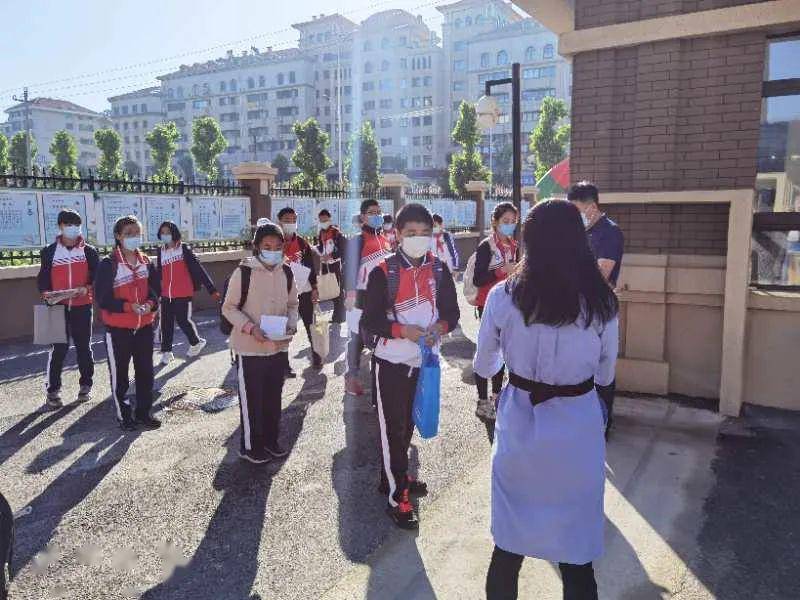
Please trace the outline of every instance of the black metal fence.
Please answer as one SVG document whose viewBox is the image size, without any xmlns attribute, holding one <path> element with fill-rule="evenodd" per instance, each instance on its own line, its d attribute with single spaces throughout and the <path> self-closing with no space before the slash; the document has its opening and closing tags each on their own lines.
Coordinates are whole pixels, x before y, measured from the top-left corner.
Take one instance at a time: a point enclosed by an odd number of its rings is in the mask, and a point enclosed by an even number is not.
<svg viewBox="0 0 800 600">
<path fill-rule="evenodd" d="M 14 171 L 10 173 L 0 174 L 0 188 L 55 190 L 74 191 L 125 192 L 150 194 L 205 195 L 246 195 L 246 189 L 232 181 L 227 180 L 186 182 L 180 179 L 173 183 L 163 183 L 126 177 L 121 179 L 106 179 L 98 177 L 90 170 L 76 177 L 64 176 L 53 170 L 41 169 L 30 173 Z"/>
</svg>

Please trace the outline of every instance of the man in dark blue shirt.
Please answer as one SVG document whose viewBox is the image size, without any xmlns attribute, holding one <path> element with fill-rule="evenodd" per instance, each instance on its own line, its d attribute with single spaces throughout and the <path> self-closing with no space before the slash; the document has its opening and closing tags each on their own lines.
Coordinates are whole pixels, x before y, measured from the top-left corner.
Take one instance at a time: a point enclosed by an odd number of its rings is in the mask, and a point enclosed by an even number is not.
<svg viewBox="0 0 800 600">
<path fill-rule="evenodd" d="M 624 237 L 619 227 L 601 211 L 599 204 L 599 195 L 597 187 L 590 182 L 582 181 L 570 187 L 567 198 L 579 209 L 592 248 L 598 263 L 600 271 L 612 287 L 616 286 L 622 260 L 624 243 Z M 607 437 L 612 424 L 613 418 L 612 414 L 615 386 L 615 381 L 608 386 L 597 386 L 597 391 L 606 406 L 607 419 L 606 432 Z"/>
</svg>

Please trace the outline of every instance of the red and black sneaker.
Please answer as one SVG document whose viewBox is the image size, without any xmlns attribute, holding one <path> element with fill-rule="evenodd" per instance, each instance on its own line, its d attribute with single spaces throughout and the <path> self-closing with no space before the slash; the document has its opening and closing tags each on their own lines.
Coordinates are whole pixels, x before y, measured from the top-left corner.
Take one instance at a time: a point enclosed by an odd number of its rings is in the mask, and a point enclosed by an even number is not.
<svg viewBox="0 0 800 600">
<path fill-rule="evenodd" d="M 396 506 L 389 505 L 387 512 L 397 526 L 402 529 L 409 530 L 416 530 L 419 526 L 419 522 L 409 499 L 409 493 L 407 489 L 402 492 L 400 500 Z"/>
<path fill-rule="evenodd" d="M 426 483 L 411 476 L 407 474 L 406 478 L 407 482 L 407 487 L 410 493 L 410 495 L 420 497 L 427 496 L 428 492 L 428 488 Z"/>
</svg>

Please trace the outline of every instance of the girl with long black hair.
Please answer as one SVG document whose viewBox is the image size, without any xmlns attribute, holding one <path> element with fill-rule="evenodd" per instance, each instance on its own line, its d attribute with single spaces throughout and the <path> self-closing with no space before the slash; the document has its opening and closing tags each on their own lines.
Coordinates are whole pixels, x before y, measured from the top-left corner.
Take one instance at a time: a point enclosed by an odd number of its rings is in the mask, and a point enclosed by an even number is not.
<svg viewBox="0 0 800 600">
<path fill-rule="evenodd" d="M 502 392 L 498 403 L 492 466 L 492 531 L 495 547 L 486 581 L 487 600 L 509 600 L 517 598 L 518 573 L 525 555 L 559 563 L 566 600 L 597 600 L 597 592 L 592 563 L 602 554 L 603 544 L 605 460 L 604 415 L 594 386 L 608 385 L 613 379 L 618 345 L 617 299 L 600 272 L 588 242 L 578 209 L 566 201 L 550 200 L 538 204 L 528 215 L 524 227 L 525 260 L 506 282 L 493 288 L 485 302 L 474 363 L 475 373 L 489 378 L 505 362 L 509 370 L 509 382 Z"/>
</svg>

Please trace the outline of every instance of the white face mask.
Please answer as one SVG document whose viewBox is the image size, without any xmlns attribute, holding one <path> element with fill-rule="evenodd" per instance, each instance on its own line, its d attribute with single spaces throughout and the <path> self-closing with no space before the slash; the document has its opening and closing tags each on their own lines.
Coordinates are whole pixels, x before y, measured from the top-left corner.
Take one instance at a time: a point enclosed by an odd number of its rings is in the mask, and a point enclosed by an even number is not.
<svg viewBox="0 0 800 600">
<path fill-rule="evenodd" d="M 431 242 L 431 236 L 410 236 L 408 237 L 404 237 L 401 244 L 403 252 L 412 258 L 421 258 L 428 252 Z"/>
<path fill-rule="evenodd" d="M 65 225 L 62 230 L 62 236 L 66 239 L 70 240 L 74 240 L 78 238 L 81 234 L 81 226 L 77 225 Z"/>
<path fill-rule="evenodd" d="M 434 234 L 436 235 L 441 234 L 442 230 L 441 226 L 440 226 L 437 225 L 432 228 L 433 234 Z"/>
<path fill-rule="evenodd" d="M 289 236 L 294 235 L 297 229 L 297 227 L 296 223 L 282 223 L 281 226 L 284 233 Z"/>
<path fill-rule="evenodd" d="M 320 221 L 319 224 L 319 228 L 320 230 L 324 230 L 328 229 L 330 225 L 330 221 L 326 221 L 324 222 Z"/>
</svg>

